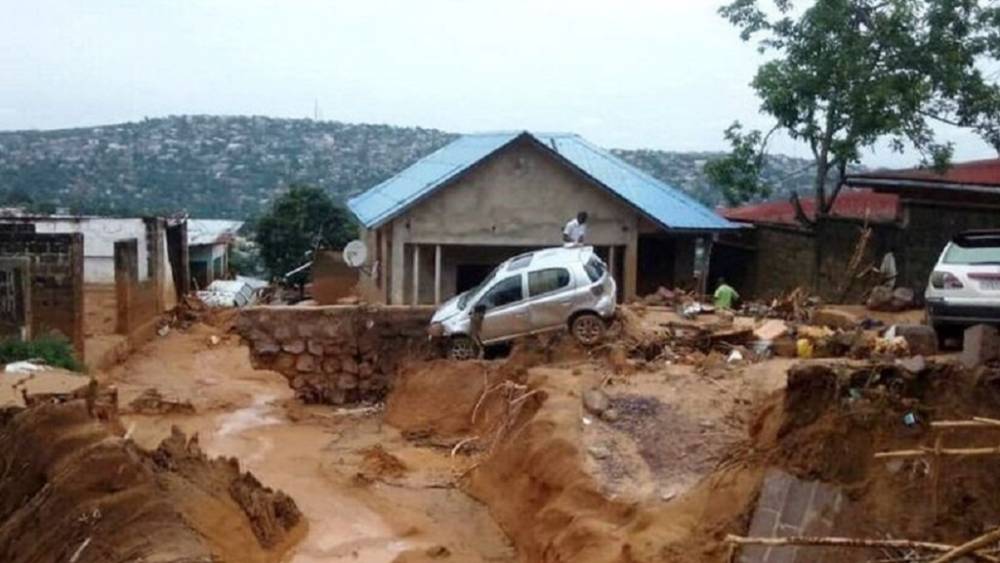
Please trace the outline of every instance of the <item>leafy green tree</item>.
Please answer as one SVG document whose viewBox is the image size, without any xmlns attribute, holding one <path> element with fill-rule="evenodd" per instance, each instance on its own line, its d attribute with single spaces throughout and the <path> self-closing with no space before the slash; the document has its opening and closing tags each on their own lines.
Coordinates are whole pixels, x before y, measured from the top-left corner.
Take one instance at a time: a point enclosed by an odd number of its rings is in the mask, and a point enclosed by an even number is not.
<svg viewBox="0 0 1000 563">
<path fill-rule="evenodd" d="M 260 256 L 271 274 L 279 276 L 288 272 L 310 260 L 310 252 L 320 248 L 338 249 L 357 236 L 357 228 L 348 211 L 336 203 L 321 189 L 303 185 L 292 185 L 289 190 L 274 201 L 272 207 L 257 220 L 255 226 L 255 239 L 260 249 Z"/>
<path fill-rule="evenodd" d="M 763 181 L 764 153 L 761 149 L 766 143 L 760 131 L 754 131 L 744 134 L 742 126 L 738 121 L 724 131 L 725 138 L 732 145 L 732 152 L 727 156 L 707 162 L 704 171 L 710 183 L 721 188 L 723 197 L 726 203 L 732 207 L 758 197 L 765 198 L 771 194 L 771 187 Z"/>
<path fill-rule="evenodd" d="M 744 41 L 759 37 L 758 49 L 774 57 L 759 68 L 752 85 L 761 101 L 761 110 L 775 119 L 774 129 L 810 146 L 815 164 L 813 182 L 818 214 L 828 214 L 836 199 L 847 167 L 858 162 L 862 151 L 885 139 L 898 152 L 910 144 L 922 153 L 924 163 L 946 168 L 953 147 L 935 142 L 932 125 L 935 121 L 972 129 L 1000 152 L 1000 87 L 981 72 L 982 61 L 1000 57 L 1000 9 L 995 2 L 974 0 L 817 0 L 805 9 L 797 9 L 793 0 L 773 0 L 773 6 L 760 7 L 766 0 L 735 0 L 720 9 L 720 14 L 737 27 Z M 743 133 L 737 122 L 725 132 L 734 149 L 730 155 L 709 165 L 710 176 L 731 202 L 745 201 L 768 190 L 757 181 L 770 134 Z M 838 180 L 831 187 L 831 175 Z"/>
</svg>

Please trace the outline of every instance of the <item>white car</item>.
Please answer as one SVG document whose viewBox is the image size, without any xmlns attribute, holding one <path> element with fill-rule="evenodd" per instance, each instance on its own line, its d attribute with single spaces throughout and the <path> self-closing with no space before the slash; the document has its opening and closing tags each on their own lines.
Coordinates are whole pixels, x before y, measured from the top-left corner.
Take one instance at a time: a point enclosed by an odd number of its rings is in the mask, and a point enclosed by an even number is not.
<svg viewBox="0 0 1000 563">
<path fill-rule="evenodd" d="M 463 360 L 478 357 L 480 346 L 502 342 L 525 335 L 567 328 L 581 342 L 588 345 L 598 342 L 603 336 L 609 319 L 615 314 L 617 287 L 607 267 L 588 245 L 546 249 L 516 256 L 499 265 L 480 285 L 444 303 L 433 316 L 429 330 L 432 337 L 448 338 L 448 355 L 453 359 Z M 474 328 L 475 324 L 481 325 L 476 336 Z"/>
<path fill-rule="evenodd" d="M 961 233 L 945 246 L 931 275 L 925 294 L 929 322 L 938 332 L 940 337 L 951 329 L 982 323 L 1000 324 L 1000 230 L 980 230 Z"/>
</svg>

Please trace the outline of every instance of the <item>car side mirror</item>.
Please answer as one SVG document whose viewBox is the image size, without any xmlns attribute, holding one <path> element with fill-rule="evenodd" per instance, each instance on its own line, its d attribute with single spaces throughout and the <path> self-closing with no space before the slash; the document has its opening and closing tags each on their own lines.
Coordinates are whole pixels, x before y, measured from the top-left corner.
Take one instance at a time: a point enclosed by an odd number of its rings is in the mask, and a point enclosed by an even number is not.
<svg viewBox="0 0 1000 563">
<path fill-rule="evenodd" d="M 487 306 L 481 302 L 474 306 L 473 311 L 473 315 L 484 315 L 487 310 Z"/>
</svg>

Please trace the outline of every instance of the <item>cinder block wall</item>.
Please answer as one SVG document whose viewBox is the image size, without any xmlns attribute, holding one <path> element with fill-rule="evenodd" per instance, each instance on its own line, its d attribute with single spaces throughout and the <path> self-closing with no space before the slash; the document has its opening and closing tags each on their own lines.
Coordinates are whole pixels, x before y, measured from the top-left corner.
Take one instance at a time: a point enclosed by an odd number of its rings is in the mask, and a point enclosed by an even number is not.
<svg viewBox="0 0 1000 563">
<path fill-rule="evenodd" d="M 944 207 L 940 204 L 905 201 L 903 205 L 905 240 L 901 245 L 902 257 L 897 256 L 900 268 L 900 284 L 914 288 L 920 296 L 926 287 L 931 272 L 947 242 L 955 235 L 963 231 L 973 229 L 1000 228 L 1000 210 L 995 207 Z"/>
<path fill-rule="evenodd" d="M 40 234 L 16 230 L 1 230 L 0 235 L 0 256 L 29 258 L 31 270 L 31 302 L 32 332 L 35 337 L 54 333 L 66 337 L 72 344 L 79 360 L 84 361 L 84 302 L 83 298 L 84 278 L 84 266 L 83 235 L 79 233 L 65 234 Z"/>
<path fill-rule="evenodd" d="M 758 225 L 755 230 L 756 262 L 753 268 L 755 275 L 753 286 L 753 298 L 766 300 L 775 298 L 800 286 L 811 290 L 816 278 L 816 245 L 815 234 L 802 228 L 783 226 Z"/>
<path fill-rule="evenodd" d="M 274 370 L 285 376 L 299 399 L 305 402 L 340 405 L 381 399 L 385 396 L 400 362 L 407 358 L 426 358 L 432 350 L 425 331 L 434 310 L 430 307 L 405 307 L 397 306 L 375 307 L 330 306 L 326 307 L 254 307 L 241 310 L 236 329 L 250 347 L 252 363 L 256 368 Z"/>
</svg>

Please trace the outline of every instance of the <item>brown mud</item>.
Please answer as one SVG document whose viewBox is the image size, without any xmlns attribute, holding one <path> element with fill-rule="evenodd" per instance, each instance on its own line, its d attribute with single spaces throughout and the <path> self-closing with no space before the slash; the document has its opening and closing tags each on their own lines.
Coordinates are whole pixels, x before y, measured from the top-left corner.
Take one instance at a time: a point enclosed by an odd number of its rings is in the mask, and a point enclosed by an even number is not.
<svg viewBox="0 0 1000 563">
<path fill-rule="evenodd" d="M 278 562 L 304 531 L 300 514 L 291 498 L 263 486 L 233 459 L 209 459 L 199 449 L 196 441 L 176 432 L 150 452 L 121 437 L 122 428 L 116 420 L 102 421 L 93 416 L 86 400 L 78 399 L 59 404 L 42 404 L 11 414 L 0 429 L 0 463 L 4 480 L 0 492 L 0 560 L 9 562 L 70 561 L 77 563 L 131 562 L 140 560 L 178 562 L 223 560 L 256 563 Z"/>
<path fill-rule="evenodd" d="M 801 479 L 820 480 L 840 488 L 847 499 L 836 533 L 856 537 L 896 537 L 953 542 L 966 540 L 1000 518 L 988 476 L 1000 468 L 986 458 L 945 463 L 933 512 L 926 499 L 931 476 L 919 460 L 888 464 L 874 460 L 874 451 L 926 444 L 926 431 L 899 422 L 911 410 L 923 420 L 998 414 L 990 386 L 963 373 L 936 368 L 921 376 L 872 376 L 879 368 L 859 361 L 811 360 L 792 370 L 786 394 L 786 372 L 799 361 L 782 359 L 730 362 L 715 351 L 683 356 L 684 343 L 663 326 L 677 321 L 672 313 L 625 314 L 605 346 L 588 351 L 559 336 L 535 337 L 516 344 L 507 359 L 458 363 L 441 360 L 400 362 L 385 403 L 338 408 L 299 403 L 284 376 L 254 367 L 226 317 L 217 327 L 196 323 L 159 338 L 99 379 L 117 386 L 123 404 L 132 405 L 122 419 L 135 441 L 153 451 L 176 427 L 197 438 L 196 448 L 214 456 L 234 457 L 263 482 L 286 492 L 302 512 L 306 533 L 284 558 L 299 563 L 354 561 L 374 563 L 445 561 L 494 562 L 728 562 L 727 534 L 746 534 L 767 470 L 777 467 Z M 959 445 L 986 444 L 995 437 L 966 431 L 948 436 Z M 201 541 L 220 543 L 230 532 L 201 520 Z M 607 400 L 601 413 L 586 407 L 584 398 L 597 392 Z M 866 560 L 857 552 L 837 554 L 841 561 Z M 275 509 L 263 520 L 282 521 Z"/>
</svg>

